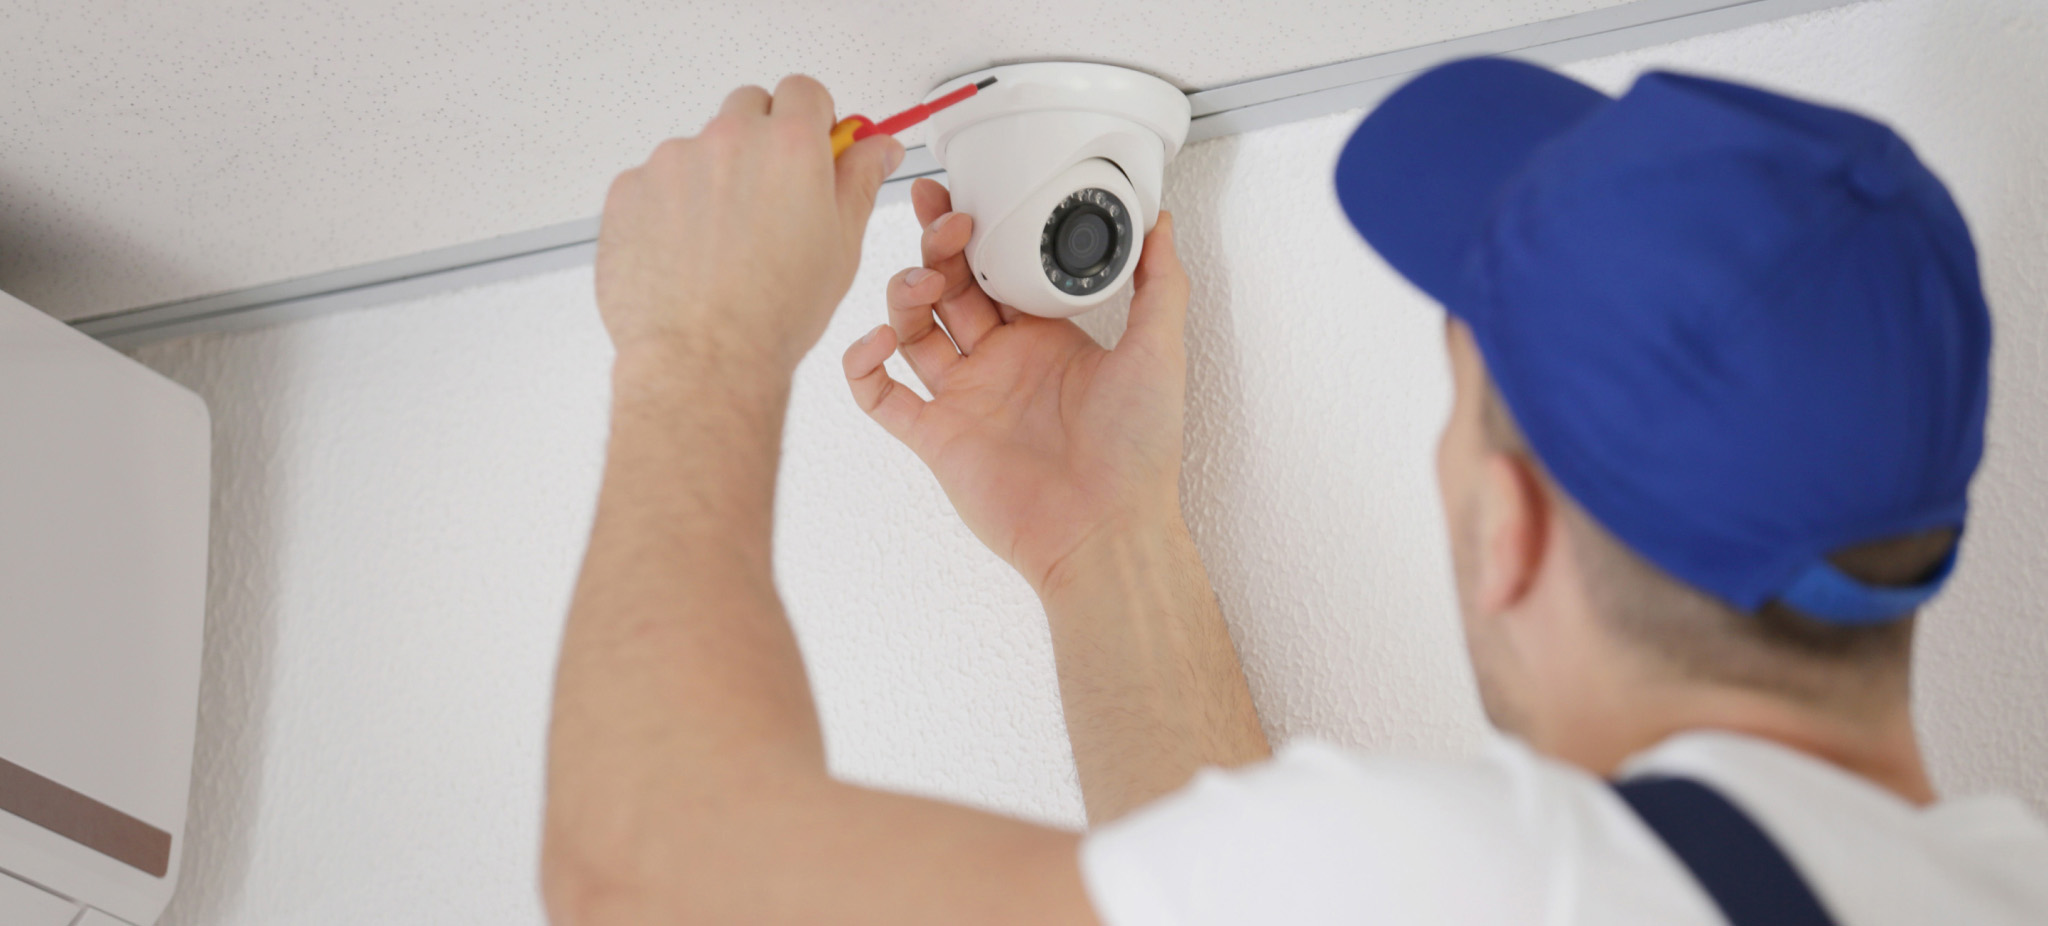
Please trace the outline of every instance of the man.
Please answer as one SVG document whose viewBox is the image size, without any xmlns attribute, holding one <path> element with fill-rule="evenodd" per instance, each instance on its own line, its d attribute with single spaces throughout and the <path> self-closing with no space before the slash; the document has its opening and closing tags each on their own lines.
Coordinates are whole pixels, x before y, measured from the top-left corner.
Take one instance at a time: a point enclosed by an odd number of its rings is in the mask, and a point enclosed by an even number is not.
<svg viewBox="0 0 2048 926">
<path fill-rule="evenodd" d="M 1269 753 L 1179 504 L 1186 282 L 1167 215 L 1145 241 L 1127 333 L 1107 352 L 1069 323 L 1019 315 L 982 295 L 961 256 L 971 224 L 930 181 L 913 189 L 926 261 L 888 284 L 889 322 L 846 350 L 844 367 L 856 403 L 927 463 L 975 534 L 1018 569 L 1045 601 L 1091 833 L 1083 837 L 961 807 L 837 783 L 827 773 L 816 716 L 772 580 L 769 523 L 789 376 L 850 284 L 874 193 L 902 151 L 882 137 L 829 157 L 830 97 L 808 78 L 736 91 L 698 137 L 667 142 L 611 188 L 596 268 L 599 307 L 618 349 L 610 452 L 591 545 L 565 636 L 551 747 L 542 886 L 560 926 L 674 923 L 1993 923 L 2048 922 L 2048 831 L 2013 799 L 1936 800 L 1907 710 L 1912 613 L 1949 574 L 1982 441 L 1989 328 L 1967 231 L 1940 184 L 1892 133 L 1860 117 L 1729 84 L 1652 74 L 1617 101 L 1530 65 L 1479 59 L 1416 78 L 1367 117 L 1339 159 L 1337 191 L 1352 221 L 1391 265 L 1444 305 L 1455 398 L 1437 459 L 1466 639 L 1490 721 L 1507 734 L 1482 757 L 1457 763 L 1360 756 L 1310 742 Z M 899 350 L 934 396 L 927 402 L 882 371 Z"/>
</svg>

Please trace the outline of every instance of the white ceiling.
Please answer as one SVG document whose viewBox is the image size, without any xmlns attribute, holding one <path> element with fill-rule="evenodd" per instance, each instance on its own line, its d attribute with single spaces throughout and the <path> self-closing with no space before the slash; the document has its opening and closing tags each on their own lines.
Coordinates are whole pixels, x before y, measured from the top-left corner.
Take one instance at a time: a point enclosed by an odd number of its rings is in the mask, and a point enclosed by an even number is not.
<svg viewBox="0 0 2048 926">
<path fill-rule="evenodd" d="M 0 4 L 0 80 L 8 100 L 0 122 L 0 288 L 67 320 L 246 287 L 594 216 L 610 176 L 643 157 L 662 136 L 693 131 L 731 87 L 803 70 L 833 88 L 842 111 L 882 116 L 908 105 L 941 80 L 995 63 L 1052 58 L 1108 61 L 1143 68 L 1190 91 L 1618 4 L 1621 0 L 1152 0 L 1105 5 L 1072 0 L 845 3 L 769 0 L 673 3 L 518 0 L 125 3 L 114 0 L 10 0 Z"/>
</svg>

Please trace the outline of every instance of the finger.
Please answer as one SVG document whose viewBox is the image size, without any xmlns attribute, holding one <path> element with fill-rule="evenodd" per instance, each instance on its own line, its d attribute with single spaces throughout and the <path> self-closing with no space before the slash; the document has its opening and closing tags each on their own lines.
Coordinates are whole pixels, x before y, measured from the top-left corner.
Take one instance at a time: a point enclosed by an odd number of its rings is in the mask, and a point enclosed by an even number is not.
<svg viewBox="0 0 2048 926">
<path fill-rule="evenodd" d="M 902 354 L 922 383 L 935 395 L 940 391 L 946 374 L 960 359 L 959 353 L 945 331 L 938 326 L 933 313 L 933 306 L 943 286 L 942 279 L 938 274 L 925 268 L 911 268 L 892 278 L 887 287 L 889 324 L 894 331 Z"/>
<path fill-rule="evenodd" d="M 887 324 L 876 328 L 848 348 L 842 359 L 843 371 L 854 399 L 860 408 L 897 440 L 909 445 L 913 425 L 926 402 L 911 390 L 896 381 L 887 373 L 884 362 L 895 350 L 897 343 L 893 330 Z"/>
<path fill-rule="evenodd" d="M 950 192 L 945 186 L 930 178 L 920 178 L 912 183 L 911 198 L 914 210 L 921 225 L 928 226 L 951 210 Z"/>
<path fill-rule="evenodd" d="M 964 250 L 971 234 L 972 219 L 963 213 L 946 213 L 925 229 L 921 242 L 922 257 L 925 266 L 944 276 L 945 282 L 936 303 L 937 314 L 963 355 L 971 354 L 985 335 L 1003 322 L 995 304 L 980 287 L 964 258 Z"/>
<path fill-rule="evenodd" d="M 921 178 L 914 182 L 911 191 L 914 211 L 927 228 L 922 240 L 922 258 L 925 266 L 946 274 L 947 290 L 940 300 L 940 315 L 963 352 L 971 353 L 974 344 L 996 324 L 1008 323 L 1018 313 L 998 304 L 985 293 L 963 254 L 972 231 L 972 217 L 951 212 L 950 192 L 935 180 Z"/>
<path fill-rule="evenodd" d="M 1190 285 L 1176 250 L 1172 213 L 1162 211 L 1154 229 L 1144 239 L 1138 265 L 1134 272 L 1135 290 L 1123 343 L 1136 343 L 1178 354 L 1183 348 L 1183 336 Z"/>
<path fill-rule="evenodd" d="M 791 74 L 778 82 L 768 113 L 779 119 L 792 119 L 814 127 L 818 133 L 829 133 L 835 121 L 832 98 L 824 86 L 814 78 L 800 74 Z"/>
<path fill-rule="evenodd" d="M 947 274 L 950 287 L 963 287 L 956 298 L 962 298 L 988 305 L 995 310 L 999 323 L 1008 324 L 1023 314 L 1010 306 L 999 303 L 986 295 L 964 257 L 964 238 L 959 256 L 942 263 L 935 262 L 935 255 L 927 251 L 925 257 L 926 265 Z M 914 210 L 920 222 L 926 224 L 928 231 L 933 223 L 945 217 L 951 210 L 950 191 L 939 182 L 925 178 L 914 181 L 911 193 Z M 966 220 L 971 235 L 971 216 Z"/>
<path fill-rule="evenodd" d="M 858 240 L 869 221 L 881 186 L 900 163 L 904 155 L 903 146 L 891 136 L 877 135 L 857 142 L 839 156 L 835 164 L 836 195 L 842 221 L 852 237 Z"/>
<path fill-rule="evenodd" d="M 718 115 L 723 116 L 749 116 L 762 115 L 768 112 L 771 98 L 767 90 L 757 85 L 745 85 L 731 92 L 722 103 Z"/>
</svg>

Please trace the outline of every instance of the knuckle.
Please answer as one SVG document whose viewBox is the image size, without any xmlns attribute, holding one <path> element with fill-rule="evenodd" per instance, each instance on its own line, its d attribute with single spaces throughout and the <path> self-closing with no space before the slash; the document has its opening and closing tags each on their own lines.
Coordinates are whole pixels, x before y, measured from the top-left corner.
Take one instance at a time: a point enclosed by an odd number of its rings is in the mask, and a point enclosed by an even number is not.
<svg viewBox="0 0 2048 926">
<path fill-rule="evenodd" d="M 892 379 L 885 378 L 864 404 L 864 410 L 872 415 L 878 415 L 879 411 L 894 389 L 899 388 L 898 384 Z"/>
<path fill-rule="evenodd" d="M 786 91 L 807 94 L 823 94 L 827 93 L 822 83 L 810 76 L 802 73 L 792 73 L 782 78 L 776 87 L 777 96 Z"/>
<path fill-rule="evenodd" d="M 899 338 L 900 345 L 905 348 L 915 348 L 921 345 L 928 339 L 940 334 L 941 330 L 928 312 L 921 316 L 923 322 L 909 338 Z M 940 346 L 950 350 L 950 344 L 941 344 Z M 913 359 L 906 355 L 906 360 Z M 920 368 L 921 375 L 925 372 Z"/>
<path fill-rule="evenodd" d="M 870 417 L 874 417 L 887 393 L 887 385 L 876 388 L 856 388 L 853 392 L 853 396 L 856 406 L 864 413 Z"/>
<path fill-rule="evenodd" d="M 707 122 L 697 137 L 711 143 L 728 142 L 742 134 L 744 128 L 740 119 L 730 114 L 722 114 Z"/>
<path fill-rule="evenodd" d="M 734 89 L 726 98 L 727 102 L 737 102 L 752 96 L 767 96 L 767 91 L 756 84 L 746 84 Z"/>
<path fill-rule="evenodd" d="M 672 137 L 664 140 L 657 145 L 648 160 L 648 164 L 669 164 L 681 162 L 687 158 L 691 146 L 689 138 Z"/>
<path fill-rule="evenodd" d="M 716 159 L 729 160 L 736 158 L 746 146 L 749 127 L 739 120 L 728 119 L 723 121 L 713 120 L 698 137 L 698 142 L 704 149 L 706 156 Z"/>
<path fill-rule="evenodd" d="M 772 129 L 778 142 L 787 145 L 798 145 L 809 146 L 818 143 L 818 134 L 813 124 L 793 119 L 774 120 Z"/>
<path fill-rule="evenodd" d="M 639 168 L 629 168 L 614 177 L 607 189 L 604 201 L 605 212 L 614 212 L 635 197 L 640 180 Z"/>
</svg>

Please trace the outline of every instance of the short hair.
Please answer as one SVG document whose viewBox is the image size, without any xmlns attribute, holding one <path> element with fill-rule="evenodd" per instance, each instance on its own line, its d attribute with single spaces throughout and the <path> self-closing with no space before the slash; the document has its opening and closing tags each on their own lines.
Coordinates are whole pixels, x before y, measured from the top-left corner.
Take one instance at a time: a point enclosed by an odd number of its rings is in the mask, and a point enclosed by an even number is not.
<svg viewBox="0 0 2048 926">
<path fill-rule="evenodd" d="M 1749 614 L 1670 575 L 1611 534 L 1555 483 L 1531 450 L 1491 382 L 1487 382 L 1482 420 L 1489 445 L 1527 458 L 1564 519 L 1584 574 L 1587 596 L 1599 618 L 1621 641 L 1643 650 L 1688 677 L 1780 694 L 1805 703 L 1855 709 L 1877 705 L 1872 696 L 1902 694 L 1906 686 L 1916 614 L 1875 625 L 1849 626 L 1826 623 L 1775 600 Z M 1923 580 L 1941 565 L 1958 538 L 1955 529 L 1938 529 L 1851 546 L 1828 557 L 1829 562 L 1849 576 L 1874 585 L 1907 585 Z"/>
</svg>

